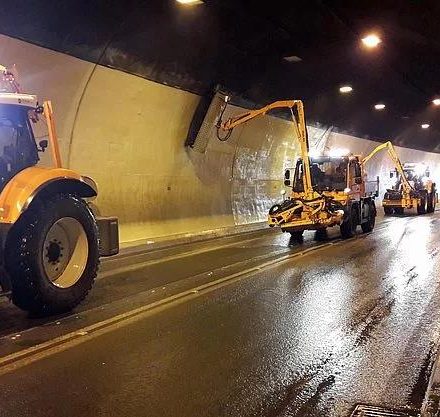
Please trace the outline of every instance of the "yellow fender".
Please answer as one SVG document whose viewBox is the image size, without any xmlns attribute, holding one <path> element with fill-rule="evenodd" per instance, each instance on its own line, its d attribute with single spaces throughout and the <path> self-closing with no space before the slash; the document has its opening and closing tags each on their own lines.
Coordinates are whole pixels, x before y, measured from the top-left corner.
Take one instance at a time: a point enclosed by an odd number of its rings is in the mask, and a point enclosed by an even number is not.
<svg viewBox="0 0 440 417">
<path fill-rule="evenodd" d="M 92 197 L 97 195 L 96 184 L 89 178 L 83 177 L 76 172 L 68 169 L 58 168 L 47 168 L 34 166 L 25 169 L 17 174 L 8 182 L 3 190 L 0 194 L 0 223 L 12 224 L 16 222 L 20 216 L 27 208 L 38 193 L 44 189 L 59 184 L 62 191 L 69 192 L 76 192 L 83 197 Z"/>
</svg>

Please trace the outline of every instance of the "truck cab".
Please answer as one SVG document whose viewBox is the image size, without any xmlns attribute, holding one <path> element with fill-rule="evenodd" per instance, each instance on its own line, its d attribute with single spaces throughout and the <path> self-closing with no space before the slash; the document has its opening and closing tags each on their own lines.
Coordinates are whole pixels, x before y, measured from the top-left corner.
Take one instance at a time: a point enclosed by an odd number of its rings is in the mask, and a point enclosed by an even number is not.
<svg viewBox="0 0 440 417">
<path fill-rule="evenodd" d="M 313 189 L 318 192 L 326 194 L 331 193 L 344 199 L 349 195 L 358 200 L 364 191 L 364 185 L 361 166 L 358 157 L 352 156 L 334 157 L 328 156 L 310 157 L 310 163 L 312 183 Z M 303 164 L 301 159 L 298 159 L 295 169 L 293 183 L 293 192 L 299 193 L 304 191 L 302 178 L 303 174 Z"/>
</svg>

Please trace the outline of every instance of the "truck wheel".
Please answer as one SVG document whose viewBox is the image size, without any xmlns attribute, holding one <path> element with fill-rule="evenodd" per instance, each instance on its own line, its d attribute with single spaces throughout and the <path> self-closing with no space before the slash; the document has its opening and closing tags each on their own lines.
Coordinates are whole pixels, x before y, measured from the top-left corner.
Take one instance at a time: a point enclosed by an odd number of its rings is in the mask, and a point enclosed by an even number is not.
<svg viewBox="0 0 440 417">
<path fill-rule="evenodd" d="M 293 246 L 294 244 L 303 243 L 304 239 L 303 235 L 303 231 L 293 231 L 295 232 L 290 232 L 289 246 Z"/>
<path fill-rule="evenodd" d="M 395 207 L 394 209 L 394 213 L 398 215 L 403 215 L 404 213 L 404 208 L 402 207 Z"/>
<path fill-rule="evenodd" d="M 327 228 L 320 228 L 315 231 L 315 233 L 314 237 L 315 241 L 326 241 L 329 239 L 327 231 Z"/>
<path fill-rule="evenodd" d="M 417 207 L 417 214 L 422 215 L 420 214 L 425 214 L 427 211 L 427 201 L 428 197 L 426 193 L 420 200 L 420 204 Z"/>
<path fill-rule="evenodd" d="M 384 214 L 387 215 L 391 215 L 393 213 L 393 209 L 390 207 L 383 207 L 384 211 Z"/>
<path fill-rule="evenodd" d="M 56 194 L 46 200 L 38 199 L 25 211 L 9 233 L 5 249 L 6 268 L 12 283 L 12 301 L 23 310 L 42 315 L 62 313 L 71 310 L 83 300 L 93 285 L 97 272 L 99 262 L 98 231 L 94 217 L 87 205 L 82 199 L 70 194 Z"/>
<path fill-rule="evenodd" d="M 351 207 L 349 214 L 340 225 L 340 229 L 341 235 L 343 239 L 347 239 L 353 237 L 355 233 L 357 226 L 358 222 L 357 221 L 357 214 L 355 209 Z"/>
<path fill-rule="evenodd" d="M 436 190 L 434 188 L 430 194 L 429 194 L 427 202 L 427 212 L 429 213 L 433 213 L 435 210 Z"/>
<path fill-rule="evenodd" d="M 367 222 L 361 224 L 361 226 L 363 233 L 367 233 L 372 231 L 374 229 L 376 216 L 376 209 L 374 203 L 369 203 L 368 218 Z"/>
</svg>

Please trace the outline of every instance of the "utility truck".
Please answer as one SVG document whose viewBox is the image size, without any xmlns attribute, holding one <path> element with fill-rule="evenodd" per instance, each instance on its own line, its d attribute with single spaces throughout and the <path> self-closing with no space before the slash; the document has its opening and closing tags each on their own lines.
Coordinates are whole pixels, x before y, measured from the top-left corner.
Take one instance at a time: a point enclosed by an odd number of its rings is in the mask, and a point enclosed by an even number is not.
<svg viewBox="0 0 440 417">
<path fill-rule="evenodd" d="M 284 108 L 289 110 L 292 118 L 295 140 L 299 140 L 300 150 L 300 156 L 293 171 L 289 169 L 285 173 L 284 185 L 291 187 L 291 192 L 284 201 L 270 208 L 268 216 L 269 227 L 278 227 L 284 232 L 290 233 L 293 240 L 301 241 L 304 230 L 317 230 L 321 232 L 328 227 L 339 225 L 343 239 L 354 236 L 357 226 L 361 226 L 363 232 L 370 232 L 374 228 L 376 215 L 375 198 L 378 194 L 378 181 L 367 181 L 361 157 L 354 155 L 344 155 L 340 157 L 321 156 L 312 158 L 309 153 L 309 144 L 305 119 L 303 102 L 299 100 L 278 101 L 257 110 L 251 110 L 223 122 L 222 117 L 227 104 L 226 100 L 216 124 L 218 139 L 227 140 L 235 127 L 267 113 L 272 110 Z"/>
<path fill-rule="evenodd" d="M 390 178 L 395 180 L 393 186 L 386 190 L 382 202 L 385 215 L 396 214 L 403 214 L 405 209 L 411 209 L 416 208 L 418 214 L 422 214 L 434 212 L 438 197 L 437 196 L 436 184 L 430 178 L 430 174 L 429 167 L 423 163 L 406 163 L 402 164 L 393 144 L 389 141 L 378 146 L 364 159 L 363 164 L 367 163 L 372 157 L 382 150 L 386 150 L 395 167 L 390 173 Z"/>
</svg>

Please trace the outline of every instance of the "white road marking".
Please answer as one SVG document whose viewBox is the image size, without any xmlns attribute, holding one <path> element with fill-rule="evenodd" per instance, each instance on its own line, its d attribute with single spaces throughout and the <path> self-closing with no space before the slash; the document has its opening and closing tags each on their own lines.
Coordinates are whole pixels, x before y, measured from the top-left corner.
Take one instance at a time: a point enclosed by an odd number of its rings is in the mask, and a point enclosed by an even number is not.
<svg viewBox="0 0 440 417">
<path fill-rule="evenodd" d="M 64 351 L 117 329 L 135 322 L 173 306 L 201 296 L 251 276 L 252 273 L 271 268 L 293 259 L 303 257 L 313 252 L 319 251 L 332 246 L 337 246 L 347 242 L 368 237 L 372 233 L 366 233 L 347 240 L 338 239 L 308 248 L 302 251 L 284 255 L 247 269 L 242 270 L 219 279 L 165 298 L 160 300 L 115 316 L 110 318 L 39 344 L 8 355 L 0 359 L 0 375 L 6 374 L 53 355 Z M 388 224 L 381 224 L 375 231 L 385 228 Z M 270 253 L 276 256 L 277 252 Z M 251 240 L 262 239 L 260 238 L 250 239 Z"/>
<path fill-rule="evenodd" d="M 310 253 L 332 246 L 335 242 L 329 242 L 313 247 L 309 248 L 301 252 L 287 255 L 235 273 L 219 279 L 182 292 L 118 315 L 86 327 L 74 331 L 39 344 L 8 355 L 0 359 L 0 375 L 6 374 L 43 359 L 83 343 L 127 325 L 131 324 L 165 309 L 201 296 L 248 277 L 255 272 L 259 272 L 263 269 L 268 269 L 295 258 L 306 256 Z"/>
</svg>

